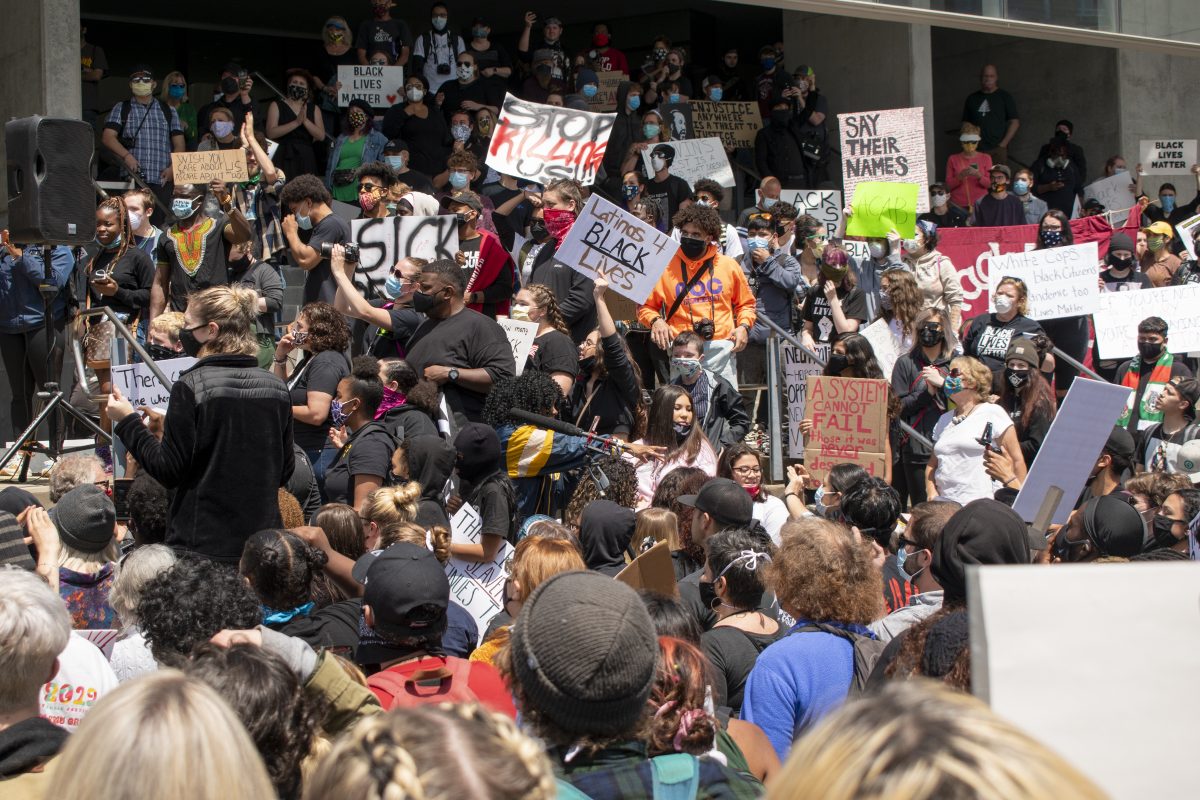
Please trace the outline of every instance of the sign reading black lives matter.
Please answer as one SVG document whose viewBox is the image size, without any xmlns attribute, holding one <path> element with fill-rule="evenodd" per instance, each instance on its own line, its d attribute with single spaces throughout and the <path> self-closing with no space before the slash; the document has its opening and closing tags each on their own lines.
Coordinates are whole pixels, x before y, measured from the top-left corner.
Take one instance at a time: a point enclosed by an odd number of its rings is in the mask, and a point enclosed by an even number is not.
<svg viewBox="0 0 1200 800">
<path fill-rule="evenodd" d="M 386 280 L 391 269 L 399 259 L 406 257 L 419 257 L 427 260 L 454 259 L 459 247 L 457 222 L 453 215 L 403 217 L 397 216 L 369 219 L 357 219 L 350 222 L 352 242 L 359 247 L 359 260 L 356 277 L 380 285 Z"/>
<path fill-rule="evenodd" d="M 556 260 L 591 278 L 604 277 L 614 291 L 639 304 L 643 303 L 678 250 L 678 242 L 611 203 L 593 194 L 555 255 Z"/>
<path fill-rule="evenodd" d="M 559 178 L 576 180 L 585 185 L 593 184 L 604 158 L 606 147 L 616 118 L 615 114 L 595 113 L 528 102 L 509 94 L 505 98 L 499 120 L 488 150 L 486 164 L 500 173 L 544 184 Z"/>
<path fill-rule="evenodd" d="M 923 107 L 909 108 L 838 114 L 841 139 L 841 157 L 845 202 L 852 207 L 854 187 L 858 182 L 873 181 L 911 183 L 919 185 L 917 212 L 929 211 L 927 167 Z"/>
</svg>

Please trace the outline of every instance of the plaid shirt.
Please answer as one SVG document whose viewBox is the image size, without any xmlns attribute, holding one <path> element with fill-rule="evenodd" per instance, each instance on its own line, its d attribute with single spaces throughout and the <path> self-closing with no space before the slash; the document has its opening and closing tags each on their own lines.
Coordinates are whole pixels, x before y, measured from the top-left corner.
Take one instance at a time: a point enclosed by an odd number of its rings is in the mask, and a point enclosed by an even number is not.
<svg viewBox="0 0 1200 800">
<path fill-rule="evenodd" d="M 653 800 L 653 768 L 644 743 L 629 742 L 605 748 L 589 758 L 578 756 L 569 763 L 563 761 L 564 750 L 551 750 L 550 754 L 558 776 L 594 800 Z M 702 757 L 700 761 L 700 779 L 696 800 L 753 800 L 762 796 L 763 788 L 761 784 L 710 758 Z"/>
<path fill-rule="evenodd" d="M 115 130 L 118 137 L 122 136 L 121 125 L 122 108 L 126 102 L 130 104 L 124 135 L 135 139 L 130 151 L 140 166 L 147 183 L 161 186 L 160 172 L 171 166 L 172 135 L 183 135 L 182 127 L 176 109 L 170 109 L 170 119 L 165 119 L 161 102 L 153 97 L 148 105 L 133 99 L 119 102 L 111 109 L 104 127 Z M 128 171 L 123 169 L 121 173 L 127 175 Z"/>
<path fill-rule="evenodd" d="M 260 180 L 255 184 L 231 184 L 232 205 L 243 213 L 250 225 L 256 240 L 255 256 L 260 260 L 278 262 L 281 253 L 287 245 L 281 226 L 281 213 L 278 195 L 287 180 L 282 170 L 277 170 L 278 177 L 274 183 L 268 184 Z M 252 208 L 248 200 L 251 194 L 249 188 L 254 188 Z"/>
</svg>

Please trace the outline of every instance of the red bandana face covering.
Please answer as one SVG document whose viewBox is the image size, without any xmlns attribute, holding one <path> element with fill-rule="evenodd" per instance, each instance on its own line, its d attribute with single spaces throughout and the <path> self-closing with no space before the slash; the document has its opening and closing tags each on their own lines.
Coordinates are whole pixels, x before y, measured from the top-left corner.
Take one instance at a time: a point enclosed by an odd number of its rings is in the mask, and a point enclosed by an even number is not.
<svg viewBox="0 0 1200 800">
<path fill-rule="evenodd" d="M 555 240 L 559 246 L 568 234 L 576 219 L 575 212 L 557 209 L 544 209 L 544 221 L 548 231 Z"/>
<path fill-rule="evenodd" d="M 752 486 L 743 486 L 752 499 L 756 499 L 761 491 L 761 485 L 756 485 Z"/>
</svg>

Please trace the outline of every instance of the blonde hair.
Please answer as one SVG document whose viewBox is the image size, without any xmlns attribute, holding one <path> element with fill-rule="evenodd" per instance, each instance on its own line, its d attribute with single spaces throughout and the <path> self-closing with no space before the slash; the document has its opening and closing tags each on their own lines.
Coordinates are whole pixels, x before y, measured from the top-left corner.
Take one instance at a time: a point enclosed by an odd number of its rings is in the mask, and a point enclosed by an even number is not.
<svg viewBox="0 0 1200 800">
<path fill-rule="evenodd" d="M 331 797 L 361 798 L 368 800 L 458 800 L 463 797 L 550 800 L 558 796 L 555 777 L 542 745 L 520 731 L 510 719 L 475 704 L 443 704 L 412 707 L 399 714 L 379 714 L 362 719 L 350 732 L 339 739 L 308 780 L 303 797 L 307 800 Z"/>
<path fill-rule="evenodd" d="M 391 534 L 394 527 L 404 523 L 410 523 L 416 519 L 421 492 L 421 485 L 413 480 L 402 484 L 378 488 L 368 493 L 362 506 L 364 522 L 368 520 L 377 524 L 381 541 Z"/>
<path fill-rule="evenodd" d="M 975 390 L 984 399 L 991 391 L 993 376 L 991 370 L 979 360 L 968 356 L 960 356 L 953 359 L 950 363 L 951 370 L 957 369 L 963 379 L 964 387 Z"/>
<path fill-rule="evenodd" d="M 277 497 L 283 528 L 292 529 L 306 525 L 302 506 L 297 499 L 287 489 L 280 487 L 277 492 Z"/>
<path fill-rule="evenodd" d="M 181 312 L 164 312 L 149 323 L 149 331 L 166 335 L 173 344 L 178 344 L 180 340 L 180 331 L 186 324 L 184 316 Z"/>
<path fill-rule="evenodd" d="M 119 561 L 115 569 L 108 600 L 125 630 L 137 624 L 138 620 L 136 612 L 142 589 L 149 581 L 172 567 L 178 559 L 172 549 L 162 544 L 150 544 L 135 549 Z"/>
<path fill-rule="evenodd" d="M 254 331 L 257 318 L 257 294 L 253 289 L 237 286 L 217 286 L 189 295 L 187 308 L 200 323 L 215 323 L 218 327 L 218 333 L 214 338 L 203 343 L 201 356 L 218 353 L 248 355 L 253 356 L 258 353 L 258 343 Z"/>
<path fill-rule="evenodd" d="M 451 533 L 445 526 L 436 526 L 428 530 L 414 522 L 402 522 L 389 527 L 385 533 L 381 533 L 377 547 L 381 550 L 399 542 L 404 542 L 430 549 L 440 563 L 445 564 L 450 556 Z"/>
<path fill-rule="evenodd" d="M 1023 316 L 1027 314 L 1028 310 L 1028 291 L 1026 283 L 1021 279 L 1009 276 L 1001 279 L 997 285 L 997 289 L 1009 284 L 1015 288 L 1017 293 L 1016 310 L 1018 314 Z"/>
<path fill-rule="evenodd" d="M 164 669 L 125 684 L 103 697 L 89 712 L 57 758 L 44 795 L 59 800 L 94 798 L 100 786 L 106 800 L 136 800 L 147 797 L 174 798 L 178 800 L 259 800 L 275 796 L 274 789 L 255 746 L 240 720 L 212 688 L 173 669 Z"/>
<path fill-rule="evenodd" d="M 63 542 L 60 546 L 58 565 L 71 571 L 86 575 L 94 575 L 100 572 L 105 566 L 118 560 L 121 555 L 115 537 L 115 530 L 114 536 L 104 548 L 98 551 L 90 552 L 79 550 L 74 547 Z"/>
<path fill-rule="evenodd" d="M 60 596 L 33 573 L 10 565 L 0 566 L 0 714 L 25 708 L 36 702 L 41 688 L 51 677 L 55 660 L 67 645 L 71 632 L 71 619 Z"/>
<path fill-rule="evenodd" d="M 666 508 L 650 507 L 638 512 L 636 516 L 635 533 L 633 541 L 639 545 L 648 538 L 653 538 L 655 542 L 667 541 L 672 552 L 681 549 L 678 528 L 678 516 L 672 511 Z"/>
<path fill-rule="evenodd" d="M 551 181 L 544 187 L 543 196 L 548 193 L 553 193 L 559 196 L 562 200 L 570 201 L 575 204 L 574 212 L 580 215 L 585 204 L 583 185 L 574 180 L 562 178 Z"/>
<path fill-rule="evenodd" d="M 185 85 L 185 93 L 180 103 L 185 103 L 189 101 L 186 78 L 181 71 L 176 70 L 170 72 L 165 75 L 160 85 L 159 94 L 159 98 L 165 101 L 170 101 L 169 90 L 170 84 L 177 78 L 183 80 Z"/>
<path fill-rule="evenodd" d="M 932 800 L 949 797 L 982 800 L 1030 800 L 1050 797 L 1059 800 L 1098 800 L 1107 796 L 1097 786 L 1054 752 L 994 713 L 987 705 L 972 696 L 956 692 L 927 680 L 890 683 L 879 693 L 856 700 L 829 715 L 795 744 L 783 769 L 770 785 L 768 800 L 847 800 L 893 798 Z"/>
<path fill-rule="evenodd" d="M 537 306 L 545 311 L 548 320 L 554 329 L 569 336 L 570 331 L 562 314 L 556 297 L 551 288 L 543 284 L 531 284 L 522 288 L 529 292 Z"/>
</svg>

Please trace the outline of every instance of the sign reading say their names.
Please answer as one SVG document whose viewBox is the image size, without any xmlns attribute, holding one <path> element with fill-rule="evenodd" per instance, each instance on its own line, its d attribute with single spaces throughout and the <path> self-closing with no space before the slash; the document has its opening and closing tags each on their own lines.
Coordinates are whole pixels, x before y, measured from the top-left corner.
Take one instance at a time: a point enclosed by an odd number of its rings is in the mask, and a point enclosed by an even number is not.
<svg viewBox="0 0 1200 800">
<path fill-rule="evenodd" d="M 835 190 L 822 190 L 801 189 L 797 190 L 781 190 L 780 200 L 794 206 L 800 214 L 808 214 L 814 217 L 826 227 L 828 234 L 832 237 L 841 235 L 843 223 L 843 213 L 842 192 Z"/>
<path fill-rule="evenodd" d="M 382 283 L 386 280 L 391 269 L 400 258 L 417 256 L 427 260 L 454 259 L 459 247 L 456 217 L 448 215 L 414 217 L 391 216 L 382 218 L 358 219 L 350 221 L 352 240 L 359 248 L 359 261 L 357 273 L 375 283 Z"/>
<path fill-rule="evenodd" d="M 841 164 L 846 202 L 851 205 L 855 204 L 854 189 L 857 184 L 864 181 L 905 182 L 924 187 L 928 185 L 923 107 L 917 107 L 842 114 L 838 115 L 841 140 Z M 919 191 L 917 212 L 929 211 L 928 192 Z"/>
<path fill-rule="evenodd" d="M 501 317 L 496 320 L 506 333 L 512 350 L 515 363 L 515 374 L 519 376 L 522 372 L 530 355 L 537 334 L 538 323 Z"/>
<path fill-rule="evenodd" d="M 699 138 L 680 141 L 675 140 L 651 146 L 641 152 L 647 176 L 656 173 L 652 163 L 653 153 L 669 147 L 675 154 L 668 169 L 670 174 L 683 178 L 693 185 L 701 178 L 710 178 L 724 187 L 735 187 L 735 179 L 724 148 L 720 139 L 714 138 Z"/>
<path fill-rule="evenodd" d="M 608 281 L 612 290 L 639 304 L 643 303 L 678 250 L 680 244 L 669 236 L 605 200 L 597 194 L 593 194 L 555 255 L 556 260 L 591 278 L 602 277 Z"/>
<path fill-rule="evenodd" d="M 559 178 L 574 179 L 585 185 L 593 184 L 603 160 L 616 115 L 589 112 L 528 102 L 509 94 L 505 98 L 500 116 L 488 150 L 486 164 L 500 173 L 544 184 Z"/>
<path fill-rule="evenodd" d="M 1024 281 L 1029 291 L 1027 316 L 1036 321 L 1091 314 L 1098 308 L 1100 294 L 1098 283 L 1098 247 L 1095 241 L 1082 244 L 990 256 L 989 262 L 989 310 L 995 310 L 992 298 L 999 283 L 1004 277 L 1015 277 Z"/>
<path fill-rule="evenodd" d="M 726 149 L 735 149 L 741 147 L 753 147 L 758 132 L 762 126 L 761 114 L 756 101 L 727 101 L 718 102 L 690 100 L 694 134 L 695 138 L 715 137 L 720 138 Z"/>
<path fill-rule="evenodd" d="M 1173 353 L 1200 352 L 1200 284 L 1188 284 L 1180 286 L 1166 287 L 1127 292 L 1101 292 L 1097 309 L 1093 314 L 1096 341 L 1100 357 L 1107 360 L 1133 358 L 1137 353 L 1137 325 L 1148 316 L 1158 316 L 1169 324 L 1168 349 Z"/>
<path fill-rule="evenodd" d="M 481 637 L 486 630 L 489 622 L 504 606 L 504 584 L 508 577 L 505 564 L 514 551 L 511 543 L 503 542 L 495 558 L 488 562 L 474 563 L 451 557 L 445 565 L 445 572 L 449 581 L 451 598 L 465 609 L 474 618 Z M 472 505 L 464 503 L 451 518 L 451 541 L 455 544 L 480 544 L 482 524 L 478 511 Z"/>
<path fill-rule="evenodd" d="M 886 464 L 888 382 L 881 379 L 847 378 L 819 375 L 808 378 L 807 384 L 805 418 L 812 420 L 812 432 L 805 446 L 805 466 L 816 479 L 823 479 L 832 467 L 841 463 L 857 463 L 872 476 L 882 478 Z"/>
<path fill-rule="evenodd" d="M 1139 161 L 1145 174 L 1150 175 L 1175 174 L 1186 174 L 1192 166 L 1197 163 L 1197 139 L 1156 139 L 1154 140 L 1140 140 Z"/>
<path fill-rule="evenodd" d="M 782 344 L 780 348 L 785 385 L 788 421 L 788 458 L 800 459 L 804 457 L 805 441 L 798 424 L 805 419 L 805 408 L 808 379 L 822 374 L 823 366 L 794 345 Z M 816 353 L 823 361 L 828 359 L 830 346 L 826 344 L 816 346 Z"/>
<path fill-rule="evenodd" d="M 147 407 L 164 412 L 168 405 L 170 392 L 144 363 L 123 365 L 112 365 L 112 383 L 130 403 L 134 408 Z M 154 362 L 173 384 L 178 378 L 179 374 L 193 366 L 197 360 L 193 358 L 184 356 L 179 358 L 163 360 Z"/>
<path fill-rule="evenodd" d="M 171 154 L 173 179 L 176 184 L 206 184 L 215 180 L 228 183 L 248 181 L 245 150 L 243 148 L 228 150 L 218 150 L 194 152 L 177 152 Z"/>
<path fill-rule="evenodd" d="M 392 106 L 403 96 L 404 78 L 404 68 L 399 66 L 349 65 L 339 65 L 337 81 L 341 84 L 338 93 L 338 107 L 346 107 L 354 99 L 362 99 L 373 108 L 386 108 Z"/>
</svg>

